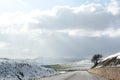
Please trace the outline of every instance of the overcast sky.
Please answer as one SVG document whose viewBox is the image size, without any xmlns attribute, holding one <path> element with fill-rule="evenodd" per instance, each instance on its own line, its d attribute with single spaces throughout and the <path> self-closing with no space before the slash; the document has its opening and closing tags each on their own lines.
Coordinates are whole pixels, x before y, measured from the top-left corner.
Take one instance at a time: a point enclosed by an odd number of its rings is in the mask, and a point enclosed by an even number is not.
<svg viewBox="0 0 120 80">
<path fill-rule="evenodd" d="M 65 0 L 0 0 L 0 57 L 13 58 L 27 58 L 46 57 L 44 56 L 51 57 L 72 57 L 83 58 L 90 57 L 95 54 L 98 53 L 102 54 L 105 56 L 118 52 L 120 52 L 120 1 L 118 0 Z"/>
</svg>

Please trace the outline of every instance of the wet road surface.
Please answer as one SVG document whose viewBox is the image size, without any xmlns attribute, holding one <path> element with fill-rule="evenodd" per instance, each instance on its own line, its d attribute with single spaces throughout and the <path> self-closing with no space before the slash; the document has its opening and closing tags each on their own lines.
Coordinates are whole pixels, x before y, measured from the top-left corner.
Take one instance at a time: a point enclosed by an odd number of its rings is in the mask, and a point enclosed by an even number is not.
<svg viewBox="0 0 120 80">
<path fill-rule="evenodd" d="M 36 80 L 106 80 L 108 79 L 104 79 L 100 77 L 93 74 L 89 73 L 86 71 L 76 71 L 72 72 L 69 72 L 62 74 L 50 77 L 39 79 Z"/>
</svg>

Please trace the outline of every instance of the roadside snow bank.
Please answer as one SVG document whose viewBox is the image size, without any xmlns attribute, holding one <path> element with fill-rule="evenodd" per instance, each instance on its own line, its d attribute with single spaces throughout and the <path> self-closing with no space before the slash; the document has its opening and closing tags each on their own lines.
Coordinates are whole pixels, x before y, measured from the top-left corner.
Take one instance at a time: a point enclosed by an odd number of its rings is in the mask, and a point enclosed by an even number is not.
<svg viewBox="0 0 120 80">
<path fill-rule="evenodd" d="M 3 58 L 1 58 L 0 61 L 0 80 L 31 80 L 33 78 L 39 78 L 49 76 L 56 74 L 57 74 L 57 72 L 51 69 L 46 68 L 42 67 L 39 65 L 35 63 L 32 63 L 24 61 L 18 60 L 14 60 Z"/>
</svg>

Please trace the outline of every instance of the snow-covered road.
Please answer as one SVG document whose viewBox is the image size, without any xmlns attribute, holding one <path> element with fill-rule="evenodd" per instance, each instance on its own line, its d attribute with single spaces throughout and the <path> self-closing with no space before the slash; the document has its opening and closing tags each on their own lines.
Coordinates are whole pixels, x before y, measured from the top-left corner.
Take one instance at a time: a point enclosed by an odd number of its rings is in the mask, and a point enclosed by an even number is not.
<svg viewBox="0 0 120 80">
<path fill-rule="evenodd" d="M 38 79 L 36 80 L 107 80 L 105 79 L 104 79 L 95 75 L 91 74 L 86 71 L 75 71 L 73 72 L 69 72 L 62 74 L 50 77 L 46 78 Z"/>
</svg>

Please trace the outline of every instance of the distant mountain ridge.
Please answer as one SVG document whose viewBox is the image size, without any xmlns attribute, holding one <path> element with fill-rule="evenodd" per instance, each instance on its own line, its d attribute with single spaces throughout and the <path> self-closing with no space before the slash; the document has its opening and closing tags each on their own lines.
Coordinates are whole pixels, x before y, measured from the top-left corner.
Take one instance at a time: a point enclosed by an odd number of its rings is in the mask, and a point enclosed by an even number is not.
<svg viewBox="0 0 120 80">
<path fill-rule="evenodd" d="M 62 64 L 72 62 L 80 61 L 81 60 L 85 60 L 80 58 L 76 58 L 62 57 L 55 57 L 57 58 L 49 57 L 39 57 L 32 60 L 43 65 L 46 65 L 51 64 L 49 65 L 54 64 Z"/>
</svg>

